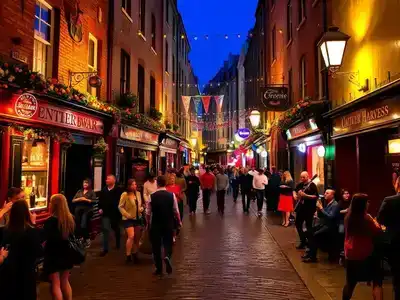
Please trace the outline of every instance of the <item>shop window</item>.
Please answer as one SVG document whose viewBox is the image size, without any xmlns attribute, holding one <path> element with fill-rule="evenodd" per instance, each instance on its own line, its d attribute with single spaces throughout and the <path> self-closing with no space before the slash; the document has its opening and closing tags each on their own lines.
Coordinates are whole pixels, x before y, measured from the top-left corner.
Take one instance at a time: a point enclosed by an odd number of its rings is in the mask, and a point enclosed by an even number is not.
<svg viewBox="0 0 400 300">
<path fill-rule="evenodd" d="M 25 139 L 23 143 L 22 156 L 22 166 L 21 187 L 24 191 L 26 196 L 26 201 L 28 202 L 30 209 L 39 209 L 46 208 L 48 203 L 48 185 L 49 163 L 49 147 L 50 141 L 47 137 L 43 139 Z"/>
<path fill-rule="evenodd" d="M 35 8 L 34 33 L 34 48 L 33 67 L 33 71 L 43 74 L 46 78 L 50 73 L 48 69 L 49 51 L 51 44 L 52 29 L 51 25 L 52 15 L 52 7 L 44 1 L 36 1 Z"/>
<path fill-rule="evenodd" d="M 90 33 L 89 32 L 88 52 L 88 71 L 91 72 L 95 72 L 97 71 L 98 63 L 98 40 Z M 91 95 L 96 96 L 97 94 L 97 88 L 89 86 L 89 78 L 88 80 L 87 90 Z"/>
</svg>

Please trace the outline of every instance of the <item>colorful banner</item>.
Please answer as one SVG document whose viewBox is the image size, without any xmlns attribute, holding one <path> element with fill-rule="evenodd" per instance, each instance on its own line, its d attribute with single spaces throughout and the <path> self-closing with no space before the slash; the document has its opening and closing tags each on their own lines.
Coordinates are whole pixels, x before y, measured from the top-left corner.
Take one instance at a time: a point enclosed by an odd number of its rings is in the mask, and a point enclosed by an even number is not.
<svg viewBox="0 0 400 300">
<path fill-rule="evenodd" d="M 182 100 L 184 108 L 185 113 L 189 113 L 188 112 L 190 105 L 191 96 L 182 96 Z"/>
<path fill-rule="evenodd" d="M 195 106 L 195 110 L 197 115 L 202 114 L 201 99 L 203 97 L 194 97 L 193 101 L 194 101 Z"/>
<path fill-rule="evenodd" d="M 208 113 L 209 109 L 210 102 L 211 98 L 211 96 L 202 96 L 202 102 L 206 113 Z"/>
<path fill-rule="evenodd" d="M 217 109 L 217 113 L 220 113 L 221 112 L 224 98 L 224 95 L 220 95 L 218 96 L 214 96 L 214 97 L 216 104 Z"/>
</svg>

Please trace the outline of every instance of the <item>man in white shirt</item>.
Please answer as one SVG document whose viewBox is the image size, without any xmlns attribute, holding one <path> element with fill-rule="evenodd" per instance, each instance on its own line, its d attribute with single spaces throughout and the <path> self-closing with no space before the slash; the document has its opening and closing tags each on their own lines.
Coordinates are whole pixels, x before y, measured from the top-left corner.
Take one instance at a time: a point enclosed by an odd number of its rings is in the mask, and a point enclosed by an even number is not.
<svg viewBox="0 0 400 300">
<path fill-rule="evenodd" d="M 143 190 L 143 196 L 146 203 L 150 200 L 150 195 L 156 191 L 157 189 L 157 183 L 155 179 L 156 177 L 155 175 L 151 173 L 148 178 L 148 180 L 144 183 Z"/>
<path fill-rule="evenodd" d="M 262 169 L 258 169 L 257 171 L 250 171 L 249 174 L 253 176 L 253 188 L 254 188 L 256 192 L 258 215 L 260 218 L 262 215 L 262 211 L 265 193 L 265 186 L 268 185 L 268 179 L 266 175 L 264 173 Z"/>
</svg>

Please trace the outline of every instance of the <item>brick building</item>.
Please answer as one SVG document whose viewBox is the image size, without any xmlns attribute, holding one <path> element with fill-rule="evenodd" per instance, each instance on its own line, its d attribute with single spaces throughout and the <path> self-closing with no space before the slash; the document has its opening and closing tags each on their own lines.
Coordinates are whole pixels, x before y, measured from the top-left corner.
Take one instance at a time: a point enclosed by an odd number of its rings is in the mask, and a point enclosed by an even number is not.
<svg viewBox="0 0 400 300">
<path fill-rule="evenodd" d="M 57 78 L 68 85 L 70 77 L 69 72 L 84 72 L 97 70 L 99 75 L 103 82 L 102 86 L 98 90 L 88 87 L 87 80 L 82 81 L 74 86 L 82 91 L 86 91 L 106 101 L 107 77 L 107 34 L 108 12 L 108 0 L 81 1 L 77 7 L 77 1 L 71 0 L 64 1 L 56 0 L 25 1 L 22 7 L 21 2 L 10 0 L 5 0 L 0 10 L 0 30 L 3 32 L 0 45 L 0 53 L 2 60 L 17 63 L 27 63 L 31 70 L 41 72 L 46 78 L 51 77 Z M 72 36 L 72 27 L 78 15 L 78 30 L 74 40 Z M 83 26 L 79 32 L 79 24 Z"/>
</svg>

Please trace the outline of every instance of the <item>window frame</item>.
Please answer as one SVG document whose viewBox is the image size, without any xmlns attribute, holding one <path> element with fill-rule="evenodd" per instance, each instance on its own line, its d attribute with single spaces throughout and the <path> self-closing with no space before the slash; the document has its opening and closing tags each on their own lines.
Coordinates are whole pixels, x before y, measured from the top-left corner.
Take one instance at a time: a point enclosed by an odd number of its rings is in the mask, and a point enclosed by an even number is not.
<svg viewBox="0 0 400 300">
<path fill-rule="evenodd" d="M 293 37 L 293 10 L 292 1 L 290 0 L 288 0 L 287 6 L 286 19 L 287 17 L 286 23 L 287 29 L 286 40 L 287 38 L 287 43 L 289 43 L 292 41 Z"/>
<path fill-rule="evenodd" d="M 139 0 L 139 30 L 142 36 L 144 37 L 146 32 L 146 0 Z"/>
<path fill-rule="evenodd" d="M 168 41 L 165 41 L 165 72 L 169 74 L 169 46 Z"/>
<path fill-rule="evenodd" d="M 123 49 L 121 48 L 120 72 L 120 94 L 122 95 L 126 93 L 130 92 L 130 88 L 131 70 L 131 58 L 129 53 Z"/>
<path fill-rule="evenodd" d="M 272 30 L 271 39 L 271 47 L 272 63 L 276 61 L 277 55 L 276 50 L 277 52 L 276 45 L 276 25 L 275 23 Z"/>
<path fill-rule="evenodd" d="M 157 35 L 156 18 L 154 14 L 152 12 L 151 17 L 151 37 L 152 39 L 151 46 L 155 53 L 157 51 L 156 42 Z"/>
<path fill-rule="evenodd" d="M 121 7 L 122 11 L 130 18 L 131 21 L 132 13 L 132 0 L 122 0 L 121 3 Z"/>
<path fill-rule="evenodd" d="M 98 40 L 93 34 L 89 32 L 88 39 L 88 71 L 91 72 L 97 72 L 98 70 Z M 90 46 L 90 41 L 93 41 L 94 43 L 94 48 L 93 61 L 94 65 L 92 67 L 90 64 L 90 49 L 89 44 Z M 89 84 L 89 77 L 88 80 L 88 88 L 87 92 L 94 96 L 97 96 L 97 91 L 98 89 L 94 87 L 90 87 Z"/>
<path fill-rule="evenodd" d="M 306 18 L 307 15 L 306 10 L 306 0 L 298 0 L 298 16 L 299 20 L 298 21 L 299 27 Z"/>
<path fill-rule="evenodd" d="M 299 78 L 300 88 L 299 87 L 300 95 L 301 99 L 305 100 L 304 99 L 307 95 L 307 72 L 306 58 L 305 55 L 303 55 L 300 60 Z"/>
</svg>

